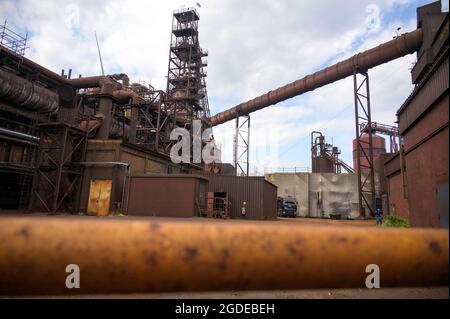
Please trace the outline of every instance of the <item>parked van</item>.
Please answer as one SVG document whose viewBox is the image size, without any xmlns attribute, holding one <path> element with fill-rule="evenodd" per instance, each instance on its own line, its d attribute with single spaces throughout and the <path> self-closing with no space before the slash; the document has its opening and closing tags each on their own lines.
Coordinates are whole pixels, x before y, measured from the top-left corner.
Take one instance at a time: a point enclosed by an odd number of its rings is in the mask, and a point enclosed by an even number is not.
<svg viewBox="0 0 450 319">
<path fill-rule="evenodd" d="M 286 197 L 277 197 L 278 215 L 280 217 L 291 217 L 295 218 L 297 215 L 297 211 L 298 203 L 296 199 L 293 197 L 290 196 Z"/>
</svg>

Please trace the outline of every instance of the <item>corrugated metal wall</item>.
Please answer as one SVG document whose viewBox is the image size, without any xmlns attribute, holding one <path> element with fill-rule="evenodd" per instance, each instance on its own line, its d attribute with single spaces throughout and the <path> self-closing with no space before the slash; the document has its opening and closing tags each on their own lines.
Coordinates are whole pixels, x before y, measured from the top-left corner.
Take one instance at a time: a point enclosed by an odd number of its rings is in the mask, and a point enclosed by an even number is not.
<svg viewBox="0 0 450 319">
<path fill-rule="evenodd" d="M 443 60 L 429 77 L 423 84 L 415 89 L 398 111 L 399 129 L 400 134 L 403 135 L 414 123 L 422 114 L 426 112 L 428 108 L 432 106 L 437 99 L 447 92 L 449 85 L 449 62 L 448 57 Z"/>
<path fill-rule="evenodd" d="M 128 215 L 143 216 L 176 217 L 190 217 L 199 216 L 201 211 L 206 211 L 206 189 L 207 179 L 199 176 L 188 174 L 177 174 L 149 175 L 148 174 L 131 176 L 128 190 L 127 211 Z"/>
<path fill-rule="evenodd" d="M 209 179 L 208 188 L 208 192 L 227 192 L 231 202 L 230 217 L 234 219 L 275 219 L 277 214 L 277 187 L 267 181 L 262 177 L 252 177 L 230 176 L 206 174 L 205 176 Z M 246 216 L 242 215 L 241 211 L 244 201 L 246 204 Z"/>
</svg>

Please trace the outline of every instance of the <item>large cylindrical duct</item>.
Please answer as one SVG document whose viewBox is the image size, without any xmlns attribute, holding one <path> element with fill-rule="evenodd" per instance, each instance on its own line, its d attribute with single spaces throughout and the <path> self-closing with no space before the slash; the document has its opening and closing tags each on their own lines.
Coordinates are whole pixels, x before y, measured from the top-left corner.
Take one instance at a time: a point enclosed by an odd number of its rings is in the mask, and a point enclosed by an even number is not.
<svg viewBox="0 0 450 319">
<path fill-rule="evenodd" d="M 59 98 L 58 93 L 50 90 L 18 76 L 12 73 L 0 69 L 0 97 L 12 103 L 34 111 L 45 113 L 51 113 L 57 111 L 59 106 Z"/>
<path fill-rule="evenodd" d="M 211 118 L 212 126 L 219 125 L 236 118 L 238 116 L 247 115 L 250 113 L 277 103 L 334 82 L 352 75 L 355 70 L 364 71 L 379 65 L 409 54 L 413 53 L 421 47 L 422 39 L 422 30 L 418 29 L 412 32 L 404 34 L 390 41 L 376 47 L 355 55 L 350 58 L 333 65 L 308 76 L 248 101 L 240 104 L 216 115 Z"/>
</svg>

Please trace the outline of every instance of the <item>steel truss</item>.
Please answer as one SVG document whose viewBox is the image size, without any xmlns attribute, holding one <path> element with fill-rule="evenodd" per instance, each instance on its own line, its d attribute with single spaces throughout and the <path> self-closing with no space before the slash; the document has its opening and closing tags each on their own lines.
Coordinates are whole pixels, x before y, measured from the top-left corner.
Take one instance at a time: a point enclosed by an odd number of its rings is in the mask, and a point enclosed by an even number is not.
<svg viewBox="0 0 450 319">
<path fill-rule="evenodd" d="M 373 151 L 373 130 L 371 113 L 369 79 L 368 70 L 363 71 L 355 69 L 353 74 L 354 84 L 355 115 L 357 164 L 356 170 L 358 177 L 358 192 L 360 217 L 366 217 L 365 206 L 369 209 L 370 216 L 374 216 L 376 205 L 375 182 L 374 168 Z M 361 131 L 360 121 L 364 121 L 368 127 L 365 133 Z M 361 155 L 367 160 L 367 165 L 361 163 Z M 367 134 L 368 138 L 368 142 L 361 139 L 363 134 Z M 364 177 L 360 169 L 365 169 Z M 366 150 L 369 150 L 368 155 Z"/>
<path fill-rule="evenodd" d="M 235 174 L 238 176 L 249 176 L 249 164 L 250 142 L 250 115 L 245 115 L 247 116 L 237 117 L 236 120 L 235 134 L 234 137 L 233 162 L 235 170 Z"/>
<path fill-rule="evenodd" d="M 193 137 L 193 120 L 202 120 L 202 129 L 211 127 L 209 106 L 207 94 L 205 77 L 207 76 L 205 69 L 208 62 L 202 58 L 209 56 L 207 52 L 201 49 L 199 42 L 198 24 L 200 17 L 195 8 L 186 8 L 174 12 L 173 16 L 167 82 L 167 95 L 165 100 L 166 114 L 166 118 L 161 120 L 165 129 L 168 134 L 176 127 L 185 128 Z M 165 146 L 170 150 L 171 144 Z"/>
<path fill-rule="evenodd" d="M 34 211 L 45 211 L 53 213 L 60 211 L 78 212 L 80 190 L 83 171 L 83 167 L 81 164 L 85 159 L 87 144 L 87 133 L 73 126 L 63 123 L 47 123 L 39 125 L 40 135 L 40 141 L 34 178 L 32 196 L 30 204 L 30 208 Z"/>
</svg>

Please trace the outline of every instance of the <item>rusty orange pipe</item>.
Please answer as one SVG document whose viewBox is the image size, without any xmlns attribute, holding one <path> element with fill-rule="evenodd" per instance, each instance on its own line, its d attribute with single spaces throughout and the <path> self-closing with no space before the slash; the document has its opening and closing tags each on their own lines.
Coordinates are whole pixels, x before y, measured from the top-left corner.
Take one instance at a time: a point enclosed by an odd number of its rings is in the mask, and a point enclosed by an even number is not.
<svg viewBox="0 0 450 319">
<path fill-rule="evenodd" d="M 293 82 L 224 111 L 211 117 L 212 126 L 220 125 L 237 117 L 250 114 L 250 113 L 269 106 L 313 90 L 347 77 L 353 75 L 355 70 L 364 71 L 374 67 L 414 52 L 420 49 L 422 42 L 422 30 L 418 29 L 408 33 L 404 34 L 392 40 L 373 48 L 353 56 L 345 60 Z"/>
<path fill-rule="evenodd" d="M 5 295 L 127 293 L 182 291 L 199 291 L 365 287 L 366 265 L 378 264 L 381 274 L 381 287 L 405 286 L 429 286 L 448 285 L 449 239 L 448 231 L 425 229 L 389 229 L 350 227 L 284 225 L 276 222 L 212 222 L 111 219 L 70 218 L 0 218 L 0 294 Z M 66 276 L 65 269 L 68 264 L 77 264 L 80 268 L 80 289 L 67 289 L 65 285 Z"/>
</svg>

